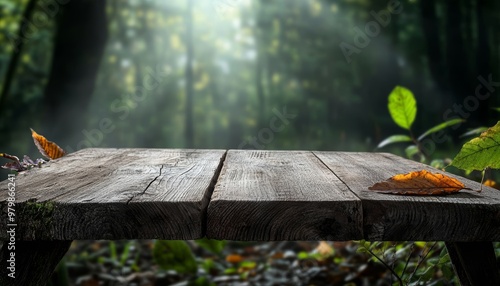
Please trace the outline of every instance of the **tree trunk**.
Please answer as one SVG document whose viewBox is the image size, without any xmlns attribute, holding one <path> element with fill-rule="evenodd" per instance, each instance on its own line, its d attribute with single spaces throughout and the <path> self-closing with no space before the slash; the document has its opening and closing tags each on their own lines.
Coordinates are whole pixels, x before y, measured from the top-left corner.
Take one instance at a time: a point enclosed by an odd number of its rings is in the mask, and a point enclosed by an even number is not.
<svg viewBox="0 0 500 286">
<path fill-rule="evenodd" d="M 194 51 L 193 44 L 193 21 L 192 16 L 193 4 L 193 0 L 188 0 L 187 4 L 186 19 L 186 41 L 187 55 L 185 75 L 186 79 L 186 91 L 185 122 L 185 136 L 186 148 L 194 148 L 194 140 L 193 113 L 193 94 L 194 92 L 193 87 L 194 81 L 193 68 L 192 64 Z"/>
<path fill-rule="evenodd" d="M 455 0 L 447 0 L 446 3 L 447 18 L 446 25 L 446 54 L 449 86 L 453 94 L 455 103 L 462 103 L 465 97 L 469 93 L 474 91 L 470 89 L 470 83 L 472 75 L 469 75 L 470 70 L 465 59 L 466 55 L 464 48 L 464 42 L 462 36 L 462 29 L 460 29 L 462 23 L 460 7 Z"/>
<path fill-rule="evenodd" d="M 260 40 L 258 35 L 256 38 L 257 52 L 255 76 L 255 81 L 257 92 L 258 108 L 258 112 L 257 114 L 258 118 L 258 122 L 257 126 L 261 129 L 264 125 L 265 107 L 265 96 L 263 82 L 264 57 L 264 49 L 262 49 L 260 45 L 261 45 Z"/>
<path fill-rule="evenodd" d="M 0 96 L 0 111 L 5 108 L 5 105 L 7 101 L 7 97 L 10 91 L 11 86 L 14 79 L 14 75 L 19 62 L 20 56 L 25 42 L 29 39 L 30 35 L 27 31 L 33 32 L 33 26 L 31 23 L 32 16 L 34 11 L 37 0 L 30 0 L 26 7 L 22 16 L 19 30 L 15 39 L 11 39 L 10 43 L 13 47 L 13 54 L 9 62 L 2 90 Z"/>
<path fill-rule="evenodd" d="M 482 0 L 476 0 L 476 3 L 477 35 L 476 66 L 477 70 L 477 75 L 480 75 L 486 78 L 492 73 L 490 65 L 490 50 L 489 43 L 488 28 L 485 22 L 488 19 L 484 19 L 485 15 L 484 11 L 488 8 L 486 1 Z M 479 123 L 486 124 L 490 125 L 489 118 L 492 116 L 489 102 L 491 102 L 491 95 L 490 98 L 484 101 L 481 101 L 478 110 L 474 112 L 478 117 Z M 491 124 L 495 124 L 492 121 Z"/>
<path fill-rule="evenodd" d="M 51 72 L 45 93 L 44 104 L 46 116 L 45 121 L 47 128 L 43 131 L 48 135 L 61 141 L 65 138 L 70 138 L 74 135 L 80 134 L 84 125 L 85 112 L 87 108 L 94 90 L 98 69 L 102 58 L 107 37 L 107 22 L 105 10 L 106 1 L 100 0 L 74 0 L 60 7 L 57 20 L 57 26 Z"/>
<path fill-rule="evenodd" d="M 430 72 L 434 80 L 437 87 L 442 91 L 447 90 L 447 84 L 444 76 L 445 72 L 442 57 L 442 53 L 439 36 L 438 21 L 436 11 L 435 2 L 431 1 L 419 1 L 420 5 L 421 19 L 422 27 L 427 48 L 427 54 Z"/>
</svg>

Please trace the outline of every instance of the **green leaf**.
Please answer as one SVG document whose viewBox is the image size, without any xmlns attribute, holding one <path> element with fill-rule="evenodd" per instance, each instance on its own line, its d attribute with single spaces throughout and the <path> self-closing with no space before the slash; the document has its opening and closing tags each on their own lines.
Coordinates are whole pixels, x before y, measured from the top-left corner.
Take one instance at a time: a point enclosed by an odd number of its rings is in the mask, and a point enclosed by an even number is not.
<svg viewBox="0 0 500 286">
<path fill-rule="evenodd" d="M 455 273 L 451 265 L 451 263 L 447 263 L 447 264 L 442 265 L 441 269 L 444 277 L 449 280 L 453 279 L 454 276 L 455 278 Z"/>
<path fill-rule="evenodd" d="M 216 265 L 212 258 L 205 258 L 202 263 L 202 268 L 208 273 L 214 269 L 216 269 Z"/>
<path fill-rule="evenodd" d="M 412 141 L 411 137 L 410 137 L 406 135 L 393 135 L 385 139 L 381 142 L 379 144 L 377 147 L 377 148 L 381 148 L 387 145 L 395 143 L 404 142 L 410 142 Z"/>
<path fill-rule="evenodd" d="M 371 242 L 369 246 L 368 244 L 367 247 L 368 249 L 373 251 L 375 249 L 381 245 L 382 245 L 382 242 L 378 241 L 374 242 Z"/>
<path fill-rule="evenodd" d="M 239 267 L 249 269 L 253 269 L 257 266 L 256 262 L 252 261 L 244 261 L 240 263 Z"/>
<path fill-rule="evenodd" d="M 495 108 L 490 108 L 498 112 L 500 112 L 500 107 L 493 107 Z"/>
<path fill-rule="evenodd" d="M 400 86 L 396 86 L 393 90 L 389 96 L 388 108 L 392 118 L 397 125 L 405 129 L 409 130 L 415 119 L 417 110 L 416 101 L 412 92 L 405 88 Z"/>
<path fill-rule="evenodd" d="M 110 253 L 111 259 L 116 260 L 117 260 L 117 256 L 116 243 L 114 241 L 110 241 L 109 244 Z"/>
<path fill-rule="evenodd" d="M 464 144 L 461 150 L 453 160 L 451 165 L 461 169 L 469 171 L 474 170 L 483 170 L 487 167 L 496 169 L 500 168 L 500 121 L 495 125 L 487 130 L 479 136 Z"/>
<path fill-rule="evenodd" d="M 415 145 L 412 145 L 408 146 L 405 150 L 405 152 L 408 158 L 412 159 L 417 153 L 419 153 L 418 147 Z"/>
<path fill-rule="evenodd" d="M 130 251 L 131 246 L 132 248 L 132 241 L 129 241 L 124 247 L 124 249 L 120 257 L 120 265 L 123 266 L 124 266 L 126 262 L 129 257 Z"/>
<path fill-rule="evenodd" d="M 234 268 L 228 268 L 224 270 L 224 274 L 229 274 L 227 275 L 235 274 L 239 271 L 237 269 L 233 267 Z"/>
<path fill-rule="evenodd" d="M 431 166 L 437 169 L 443 169 L 445 166 L 444 160 L 440 159 L 435 159 L 430 162 L 430 164 Z"/>
<path fill-rule="evenodd" d="M 222 240 L 216 240 L 204 238 L 196 240 L 196 243 L 201 247 L 211 252 L 216 254 L 220 254 L 226 244 L 226 241 Z"/>
<path fill-rule="evenodd" d="M 189 281 L 187 285 L 190 286 L 215 286 L 216 284 L 210 281 L 207 277 L 201 276 L 202 277 L 197 277 L 196 279 Z"/>
<path fill-rule="evenodd" d="M 194 257 L 188 244 L 184 241 L 176 240 L 157 240 L 154 245 L 153 252 L 153 257 L 156 262 L 162 269 L 167 270 L 172 269 L 181 274 L 196 274 L 197 270 L 197 266 L 196 261 Z"/>
<path fill-rule="evenodd" d="M 414 243 L 417 247 L 422 248 L 424 248 L 427 244 L 427 242 L 423 241 L 417 241 Z"/>
<path fill-rule="evenodd" d="M 460 119 L 452 119 L 437 125 L 431 128 L 418 137 L 418 139 L 419 141 L 431 134 L 439 131 L 448 127 L 464 122 L 466 120 Z"/>
<path fill-rule="evenodd" d="M 460 136 L 460 138 L 469 136 L 481 134 L 482 133 L 488 129 L 488 127 L 479 127 L 468 131 Z"/>
</svg>

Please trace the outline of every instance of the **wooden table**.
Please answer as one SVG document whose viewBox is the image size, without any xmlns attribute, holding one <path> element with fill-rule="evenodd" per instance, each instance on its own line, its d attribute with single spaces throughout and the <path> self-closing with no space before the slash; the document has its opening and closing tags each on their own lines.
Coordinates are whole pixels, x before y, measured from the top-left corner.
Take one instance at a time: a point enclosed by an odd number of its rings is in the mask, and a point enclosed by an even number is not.
<svg viewBox="0 0 500 286">
<path fill-rule="evenodd" d="M 423 169 L 441 172 L 431 167 L 390 154 L 303 151 L 207 150 L 156 149 L 85 149 L 16 176 L 15 226 L 16 285 L 40 285 L 40 281 L 46 280 L 69 247 L 72 240 L 95 239 L 197 239 L 205 236 L 217 239 L 260 241 L 285 240 L 334 240 L 339 241 L 364 239 L 374 241 L 445 241 L 462 285 L 500 285 L 500 277 L 491 241 L 500 241 L 500 191 L 487 187 L 480 193 L 465 191 L 449 196 L 418 197 L 380 194 L 368 191 L 368 187 L 393 175 Z M 0 239 L 5 241 L 0 254 L 1 263 L 0 284 L 6 285 L 13 280 L 6 276 L 6 260 L 11 251 L 7 249 L 9 239 L 6 214 L 8 199 L 7 180 L 0 184 L 0 201 L 4 215 L 0 221 Z M 479 183 L 458 177 L 468 188 L 479 189 Z"/>
</svg>

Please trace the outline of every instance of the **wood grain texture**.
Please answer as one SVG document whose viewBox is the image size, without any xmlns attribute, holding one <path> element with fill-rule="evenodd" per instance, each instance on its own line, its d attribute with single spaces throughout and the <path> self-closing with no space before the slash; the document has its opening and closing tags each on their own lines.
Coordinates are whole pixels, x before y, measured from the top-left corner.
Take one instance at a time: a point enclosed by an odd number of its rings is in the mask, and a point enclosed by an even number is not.
<svg viewBox="0 0 500 286">
<path fill-rule="evenodd" d="M 360 200 L 327 168 L 310 151 L 263 151 L 229 150 L 222 170 L 215 188 L 208 208 L 207 237 L 220 239 L 266 241 L 273 240 L 346 240 L 362 238 L 362 217 Z"/>
<path fill-rule="evenodd" d="M 433 240 L 456 241 L 500 241 L 500 191 L 485 186 L 482 193 L 467 191 L 447 196 L 434 196 L 422 197 L 381 194 L 369 191 L 368 188 L 377 182 L 386 180 L 396 174 L 425 169 L 433 172 L 446 173 L 426 165 L 389 154 L 381 153 L 318 152 L 314 151 L 318 158 L 322 161 L 362 200 L 364 231 L 365 239 L 378 241 L 387 240 Z M 476 190 L 480 189 L 480 183 L 447 173 L 445 174 L 458 179 L 468 187 Z"/>
<path fill-rule="evenodd" d="M 87 239 L 151 239 L 155 238 L 168 239 L 193 239 L 203 237 L 202 231 L 206 209 L 216 177 L 217 170 L 222 163 L 225 150 L 176 150 L 154 149 L 85 149 L 48 163 L 40 169 L 34 169 L 16 177 L 16 208 L 18 225 L 16 236 L 18 240 L 64 240 Z M 0 184 L 0 205 L 5 210 L 7 195 L 7 183 Z M 0 238 L 6 238 L 6 220 L 0 221 Z"/>
</svg>

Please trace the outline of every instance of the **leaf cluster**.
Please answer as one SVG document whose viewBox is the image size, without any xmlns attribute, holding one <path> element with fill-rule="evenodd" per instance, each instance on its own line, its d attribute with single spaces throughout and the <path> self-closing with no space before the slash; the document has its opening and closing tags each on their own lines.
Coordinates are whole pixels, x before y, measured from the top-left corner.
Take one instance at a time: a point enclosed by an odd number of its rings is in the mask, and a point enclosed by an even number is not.
<svg viewBox="0 0 500 286">
<path fill-rule="evenodd" d="M 395 280 L 391 282 L 391 285 L 410 285 L 443 285 L 448 281 L 452 281 L 456 280 L 449 256 L 443 242 L 409 242 L 405 243 L 383 242 L 372 242 L 361 240 L 359 244 L 357 251 L 361 253 L 366 253 L 370 254 L 373 261 L 384 265 L 391 272 L 392 276 Z"/>
<path fill-rule="evenodd" d="M 427 130 L 417 137 L 413 134 L 412 126 L 416 118 L 417 110 L 417 102 L 412 92 L 407 88 L 400 86 L 396 86 L 388 96 L 388 110 L 394 122 L 400 127 L 408 131 L 408 134 L 400 134 L 392 135 L 380 142 L 377 148 L 382 148 L 390 144 L 405 142 L 413 143 L 404 150 L 409 158 L 419 157 L 420 161 L 425 161 L 430 155 L 424 149 L 422 145 L 423 140 L 432 134 L 441 131 L 446 128 L 463 122 L 465 120 L 456 118 L 438 124 Z"/>
</svg>

